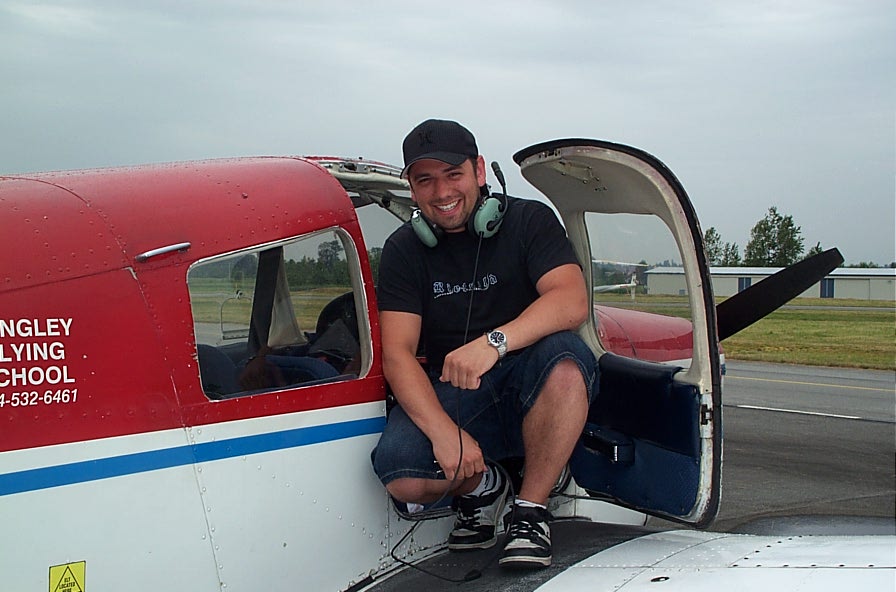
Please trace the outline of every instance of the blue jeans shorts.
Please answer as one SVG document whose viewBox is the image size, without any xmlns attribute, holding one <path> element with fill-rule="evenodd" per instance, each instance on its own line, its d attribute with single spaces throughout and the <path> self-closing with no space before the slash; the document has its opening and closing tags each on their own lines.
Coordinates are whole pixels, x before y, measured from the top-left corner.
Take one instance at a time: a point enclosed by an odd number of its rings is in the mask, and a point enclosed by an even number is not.
<svg viewBox="0 0 896 592">
<path fill-rule="evenodd" d="M 573 360 L 580 368 L 586 385 L 590 403 L 597 387 L 598 370 L 594 354 L 576 334 L 566 331 L 550 335 L 521 351 L 509 354 L 481 377 L 481 387 L 475 390 L 463 390 L 439 381 L 439 372 L 431 372 L 430 376 L 438 398 L 449 415 L 477 441 L 485 457 L 492 461 L 523 456 L 522 421 L 528 411 L 534 404 L 548 376 L 556 364 L 567 359 Z M 371 455 L 375 472 L 384 485 L 399 478 L 445 479 L 435 459 L 429 439 L 416 426 L 400 407 L 396 406 L 391 412 L 380 440 Z"/>
</svg>

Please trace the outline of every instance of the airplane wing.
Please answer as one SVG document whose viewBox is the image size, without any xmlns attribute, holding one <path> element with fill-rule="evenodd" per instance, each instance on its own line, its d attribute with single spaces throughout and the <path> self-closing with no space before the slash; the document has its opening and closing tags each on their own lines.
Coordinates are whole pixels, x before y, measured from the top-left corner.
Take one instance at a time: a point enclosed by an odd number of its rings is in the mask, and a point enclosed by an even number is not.
<svg viewBox="0 0 896 592">
<path fill-rule="evenodd" d="M 658 590 L 669 592 L 735 591 L 752 592 L 756 590 L 834 592 L 855 586 L 865 590 L 892 590 L 896 540 L 895 536 L 779 535 L 775 536 L 687 530 L 658 530 L 645 527 L 609 525 L 575 520 L 566 520 L 553 523 L 552 532 L 557 542 L 565 541 L 566 545 L 555 544 L 553 565 L 547 569 L 529 572 L 503 570 L 496 565 L 500 548 L 461 554 L 444 552 L 412 568 L 407 568 L 369 588 L 370 592 L 393 592 L 424 588 L 429 592 L 462 589 L 468 592 L 491 592 L 495 590 L 512 590 L 516 592 L 602 592 Z"/>
<path fill-rule="evenodd" d="M 585 559 L 539 588 L 540 592 L 578 591 L 607 592 L 657 589 L 696 592 L 714 590 L 751 591 L 755 590 L 820 591 L 838 591 L 848 588 L 871 590 L 893 589 L 893 537 L 866 537 L 858 541 L 836 536 L 761 536 L 707 532 L 670 531 L 650 535 L 623 543 Z"/>
<path fill-rule="evenodd" d="M 592 290 L 594 294 L 608 292 L 615 290 L 622 289 L 636 288 L 638 284 L 635 278 L 633 277 L 631 282 L 623 284 L 601 285 L 592 287 Z"/>
</svg>

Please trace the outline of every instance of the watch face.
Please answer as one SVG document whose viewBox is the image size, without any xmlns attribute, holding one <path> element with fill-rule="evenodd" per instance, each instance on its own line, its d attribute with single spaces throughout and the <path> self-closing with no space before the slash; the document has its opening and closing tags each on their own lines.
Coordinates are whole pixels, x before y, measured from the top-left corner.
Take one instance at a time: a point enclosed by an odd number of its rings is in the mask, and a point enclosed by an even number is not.
<svg viewBox="0 0 896 592">
<path fill-rule="evenodd" d="M 500 345 L 504 343 L 506 339 L 505 335 L 499 331 L 494 331 L 489 334 L 489 341 L 496 345 L 496 346 Z"/>
</svg>

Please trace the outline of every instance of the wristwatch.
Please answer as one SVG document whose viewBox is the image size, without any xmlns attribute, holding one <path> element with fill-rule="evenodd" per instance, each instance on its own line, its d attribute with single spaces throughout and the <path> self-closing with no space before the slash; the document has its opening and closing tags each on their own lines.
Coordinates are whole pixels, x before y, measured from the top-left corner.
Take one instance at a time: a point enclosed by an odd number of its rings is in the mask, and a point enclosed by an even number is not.
<svg viewBox="0 0 896 592">
<path fill-rule="evenodd" d="M 507 352 L 507 340 L 505 334 L 499 330 L 492 330 L 486 334 L 489 345 L 495 347 L 498 352 L 499 360 L 503 358 Z"/>
</svg>

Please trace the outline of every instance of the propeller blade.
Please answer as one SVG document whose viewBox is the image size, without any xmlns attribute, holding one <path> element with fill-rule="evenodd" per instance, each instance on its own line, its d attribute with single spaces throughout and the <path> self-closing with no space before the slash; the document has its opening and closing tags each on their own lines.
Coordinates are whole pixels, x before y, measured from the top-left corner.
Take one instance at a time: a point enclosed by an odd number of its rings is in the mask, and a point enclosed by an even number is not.
<svg viewBox="0 0 896 592">
<path fill-rule="evenodd" d="M 838 249 L 833 248 L 790 266 L 774 274 L 721 302 L 716 308 L 719 340 L 724 340 L 769 314 L 819 281 L 834 269 L 843 263 L 844 259 Z"/>
</svg>

